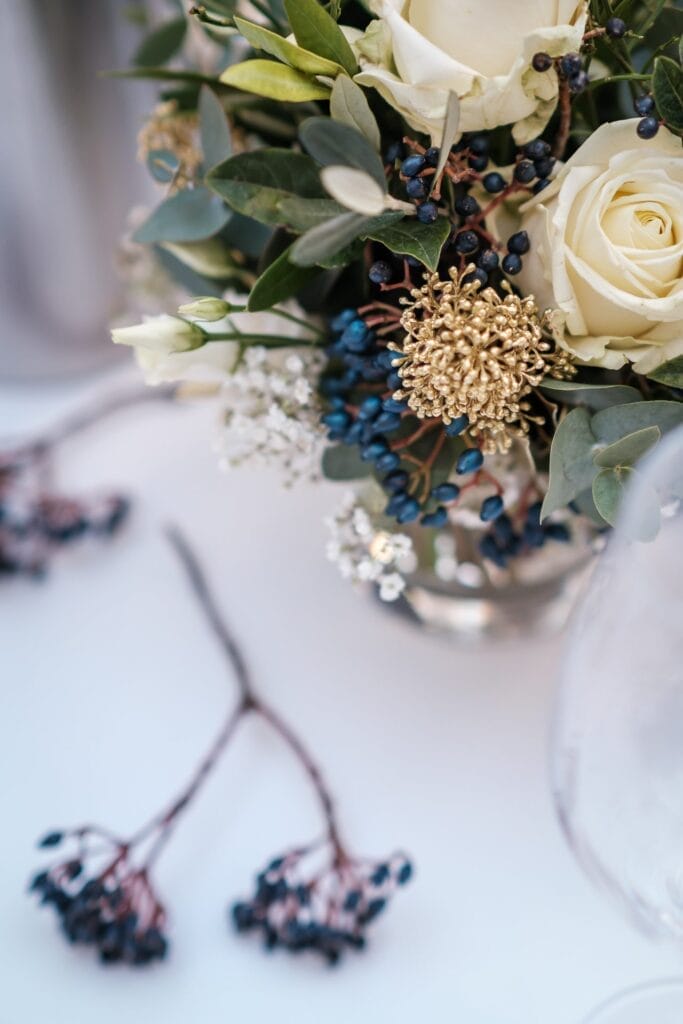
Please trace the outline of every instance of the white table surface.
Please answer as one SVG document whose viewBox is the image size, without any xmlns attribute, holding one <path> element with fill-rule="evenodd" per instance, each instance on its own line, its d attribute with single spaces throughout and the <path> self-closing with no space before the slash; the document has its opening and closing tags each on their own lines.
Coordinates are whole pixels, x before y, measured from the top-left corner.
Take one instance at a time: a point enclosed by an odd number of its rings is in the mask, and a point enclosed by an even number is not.
<svg viewBox="0 0 683 1024">
<path fill-rule="evenodd" d="M 125 534 L 107 548 L 81 550 L 61 559 L 44 585 L 17 582 L 0 588 L 1 716 L 0 1024 L 171 1024 L 280 1021 L 284 1024 L 416 1024 L 577 1024 L 592 1007 L 622 986 L 683 971 L 677 952 L 642 939 L 583 877 L 564 844 L 554 816 L 547 781 L 548 725 L 561 642 L 557 639 L 468 649 L 412 630 L 353 591 L 324 559 L 324 515 L 340 498 L 331 484 L 283 491 L 274 474 L 252 470 L 220 474 L 211 449 L 213 411 L 206 406 L 178 409 L 152 405 L 119 415 L 63 447 L 61 481 L 75 490 L 119 484 L 137 497 L 136 511 Z M 132 830 L 171 796 L 193 768 L 233 694 L 233 684 L 159 529 L 169 517 L 185 527 L 208 565 L 224 608 L 239 633 L 263 691 L 298 723 L 325 765 L 349 839 L 359 852 L 381 855 L 404 846 L 415 858 L 417 875 L 374 928 L 369 950 L 331 971 L 312 960 L 267 954 L 226 927 L 226 904 L 250 890 L 253 874 L 274 854 L 316 833 L 319 818 L 307 782 L 278 741 L 256 722 L 243 731 L 159 863 L 158 885 L 171 911 L 173 950 L 166 965 L 138 972 L 99 967 L 89 951 L 72 950 L 60 939 L 52 912 L 39 909 L 23 892 L 28 875 L 42 863 L 32 844 L 47 828 L 93 819 L 123 833 Z M 109 383 L 105 380 L 70 386 L 0 388 L 0 435 L 40 427 Z"/>
</svg>

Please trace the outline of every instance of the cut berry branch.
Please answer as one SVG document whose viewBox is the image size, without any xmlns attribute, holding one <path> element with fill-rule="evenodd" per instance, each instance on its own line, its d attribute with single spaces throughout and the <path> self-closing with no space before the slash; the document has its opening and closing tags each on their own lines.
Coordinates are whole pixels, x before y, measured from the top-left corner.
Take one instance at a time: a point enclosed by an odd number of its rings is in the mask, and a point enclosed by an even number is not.
<svg viewBox="0 0 683 1024">
<path fill-rule="evenodd" d="M 222 615 L 195 554 L 178 528 L 170 527 L 166 535 L 180 561 L 195 596 L 234 673 L 239 698 L 189 782 L 165 809 L 125 840 L 96 825 L 48 833 L 39 844 L 45 850 L 68 844 L 76 848 L 65 858 L 33 877 L 31 888 L 45 905 L 53 905 L 69 942 L 95 946 L 102 962 L 142 965 L 164 957 L 169 944 L 164 932 L 166 912 L 151 883 L 151 869 L 174 833 L 178 820 L 193 802 L 220 761 L 241 722 L 251 715 L 260 716 L 284 742 L 308 775 L 319 801 L 325 826 L 323 839 L 280 856 L 260 875 L 253 902 L 236 904 L 232 917 L 239 931 L 262 930 L 268 947 L 279 945 L 294 951 L 311 948 L 335 963 L 346 948 L 363 948 L 365 927 L 378 915 L 397 886 L 409 880 L 412 870 L 408 859 L 398 854 L 381 864 L 355 858 L 342 842 L 333 800 L 319 766 L 293 727 L 256 692 L 245 657 Z M 305 877 L 311 855 L 318 854 L 315 874 Z M 328 857 L 320 870 L 319 856 Z"/>
</svg>

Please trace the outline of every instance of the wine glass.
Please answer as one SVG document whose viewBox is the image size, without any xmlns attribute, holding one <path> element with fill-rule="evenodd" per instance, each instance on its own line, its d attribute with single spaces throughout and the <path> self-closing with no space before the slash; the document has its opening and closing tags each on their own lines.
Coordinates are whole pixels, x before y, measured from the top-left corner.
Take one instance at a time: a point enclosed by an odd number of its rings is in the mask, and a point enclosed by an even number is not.
<svg viewBox="0 0 683 1024">
<path fill-rule="evenodd" d="M 618 521 L 571 626 L 561 676 L 552 741 L 552 786 L 558 814 L 568 842 L 587 874 L 650 936 L 683 942 L 683 427 L 661 441 L 628 483 Z M 668 1018 L 654 1014 L 655 1000 L 667 999 L 677 1007 L 676 1022 L 683 1021 L 683 984 L 664 995 L 655 988 L 625 995 L 588 1020 L 624 1024 L 659 1024 Z"/>
</svg>

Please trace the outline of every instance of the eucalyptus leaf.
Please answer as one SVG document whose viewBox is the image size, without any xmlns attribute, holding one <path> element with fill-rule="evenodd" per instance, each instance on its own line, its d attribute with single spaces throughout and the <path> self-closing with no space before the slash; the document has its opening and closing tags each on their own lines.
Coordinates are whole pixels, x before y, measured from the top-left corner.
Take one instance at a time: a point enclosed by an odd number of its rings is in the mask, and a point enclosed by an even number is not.
<svg viewBox="0 0 683 1024">
<path fill-rule="evenodd" d="M 344 213 L 309 230 L 294 243 L 291 250 L 291 261 L 302 267 L 310 267 L 328 260 L 359 236 L 370 223 L 370 219 L 356 213 Z"/>
<path fill-rule="evenodd" d="M 638 430 L 603 448 L 594 455 L 594 462 L 597 466 L 614 468 L 632 466 L 661 439 L 661 432 L 657 426 L 650 426 Z"/>
<path fill-rule="evenodd" d="M 352 48 L 336 22 L 317 0 L 284 0 L 285 11 L 298 45 L 308 50 L 340 65 L 352 76 L 359 69 Z"/>
<path fill-rule="evenodd" d="M 334 165 L 344 165 L 362 170 L 373 178 L 381 189 L 386 193 L 386 179 L 382 162 L 377 151 L 357 129 L 325 117 L 312 117 L 303 122 L 299 132 L 302 143 L 307 151 L 323 166 Z"/>
<path fill-rule="evenodd" d="M 234 209 L 247 216 L 271 225 L 282 224 L 283 216 L 280 205 L 284 200 L 294 197 L 306 199 L 328 199 L 321 185 L 317 167 L 308 156 L 290 150 L 278 149 L 261 149 L 256 152 L 239 154 L 214 168 L 207 177 L 207 184 Z"/>
<path fill-rule="evenodd" d="M 325 448 L 322 458 L 322 468 L 324 476 L 328 479 L 334 481 L 348 481 L 369 476 L 371 472 L 371 467 L 370 463 L 362 461 L 357 447 L 341 444 Z"/>
<path fill-rule="evenodd" d="M 234 21 L 240 32 L 255 49 L 260 49 L 287 64 L 291 67 L 308 74 L 335 77 L 342 69 L 338 64 L 303 48 L 264 27 L 245 20 L 239 17 L 235 17 Z"/>
<path fill-rule="evenodd" d="M 180 166 L 178 156 L 169 150 L 157 149 L 149 152 L 146 162 L 149 172 L 156 181 L 162 184 L 168 184 L 172 182 Z"/>
<path fill-rule="evenodd" d="M 193 242 L 208 238 L 216 234 L 229 221 L 230 213 L 219 198 L 203 187 L 181 190 L 165 199 L 136 231 L 133 236 L 134 241 L 142 243 L 173 242 Z"/>
<path fill-rule="evenodd" d="M 598 473 L 593 481 L 592 490 L 593 499 L 598 512 L 607 523 L 613 527 L 616 523 L 617 515 L 626 485 L 633 471 L 629 468 L 605 468 Z"/>
<path fill-rule="evenodd" d="M 583 404 L 596 411 L 614 405 L 641 401 L 642 397 L 638 389 L 625 385 L 610 385 L 581 383 L 573 381 L 557 380 L 550 378 L 544 378 L 539 389 L 553 398 L 568 404 Z"/>
<path fill-rule="evenodd" d="M 215 93 L 210 87 L 203 85 L 200 90 L 198 107 L 200 128 L 200 134 L 205 168 L 210 168 L 230 157 L 232 150 L 230 128 L 223 108 Z"/>
<path fill-rule="evenodd" d="M 316 267 L 302 267 L 291 263 L 289 257 L 290 249 L 287 249 L 266 269 L 253 286 L 248 301 L 248 311 L 257 312 L 269 309 L 278 303 L 295 295 L 315 276 L 321 271 Z"/>
<path fill-rule="evenodd" d="M 597 440 L 603 444 L 611 444 L 628 435 L 647 427 L 657 426 L 663 434 L 683 423 L 683 403 L 657 400 L 613 406 L 596 413 L 591 422 L 591 426 Z"/>
<path fill-rule="evenodd" d="M 442 249 L 450 233 L 450 223 L 446 217 L 440 217 L 432 224 L 423 224 L 415 218 L 401 218 L 397 215 L 392 221 L 369 232 L 367 237 L 383 244 L 393 252 L 415 257 L 431 271 L 436 271 Z"/>
<path fill-rule="evenodd" d="M 335 121 L 348 125 L 358 130 L 368 141 L 375 151 L 379 152 L 381 144 L 380 132 L 377 122 L 362 88 L 346 75 L 339 75 L 334 82 L 330 98 L 330 114 Z"/>
<path fill-rule="evenodd" d="M 270 60 L 253 59 L 237 64 L 231 65 L 220 75 L 220 80 L 223 84 L 264 97 L 284 102 L 304 102 L 329 98 L 330 89 L 299 71 L 287 65 Z"/>
<path fill-rule="evenodd" d="M 541 518 L 544 519 L 553 512 L 565 506 L 583 491 L 591 486 L 595 472 L 593 461 L 593 451 L 596 441 L 591 425 L 591 416 L 587 409 L 580 407 L 571 411 L 560 423 L 553 438 L 550 454 L 549 481 L 548 489 L 543 504 Z"/>
<path fill-rule="evenodd" d="M 183 43 L 187 27 L 186 17 L 182 16 L 157 26 L 143 40 L 133 58 L 133 63 L 139 67 L 152 67 L 166 63 L 179 50 Z"/>
<path fill-rule="evenodd" d="M 683 388 L 683 355 L 674 358 L 662 364 L 647 375 L 649 379 L 668 386 L 676 388 Z"/>
<path fill-rule="evenodd" d="M 654 97 L 659 114 L 664 120 L 669 128 L 678 133 L 683 132 L 683 69 L 673 60 L 667 57 L 661 56 L 655 60 L 653 76 L 652 80 Z"/>
</svg>

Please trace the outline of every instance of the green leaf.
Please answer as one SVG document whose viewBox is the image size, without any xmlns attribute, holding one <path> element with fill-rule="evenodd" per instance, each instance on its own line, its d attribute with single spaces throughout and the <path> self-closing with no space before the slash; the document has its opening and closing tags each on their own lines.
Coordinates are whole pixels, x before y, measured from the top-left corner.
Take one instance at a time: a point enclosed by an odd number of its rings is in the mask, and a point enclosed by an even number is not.
<svg viewBox="0 0 683 1024">
<path fill-rule="evenodd" d="M 290 250 L 287 249 L 266 269 L 253 286 L 248 301 L 248 310 L 252 312 L 258 312 L 269 309 L 278 303 L 295 295 L 319 272 L 318 268 L 300 267 L 290 262 L 289 257 Z"/>
<path fill-rule="evenodd" d="M 200 124 L 200 133 L 205 167 L 208 169 L 230 157 L 232 151 L 230 129 L 224 110 L 212 89 L 203 84 L 200 91 L 198 108 Z"/>
<path fill-rule="evenodd" d="M 352 79 L 345 75 L 340 75 L 335 79 L 330 98 L 330 114 L 335 121 L 353 127 L 365 137 L 375 151 L 379 151 L 381 144 L 380 133 L 375 116 L 372 112 L 364 92 Z"/>
<path fill-rule="evenodd" d="M 657 426 L 650 426 L 634 432 L 603 448 L 594 455 L 594 463 L 599 466 L 612 468 L 633 466 L 638 460 L 658 442 L 661 437 L 661 432 Z"/>
<path fill-rule="evenodd" d="M 214 88 L 222 88 L 221 83 L 213 76 L 203 74 L 198 72 L 180 69 L 157 67 L 136 67 L 127 69 L 101 72 L 101 77 L 129 79 L 147 79 L 163 81 L 181 82 L 193 85 L 207 84 Z"/>
<path fill-rule="evenodd" d="M 595 444 L 595 437 L 592 430 L 590 413 L 582 406 L 571 411 L 560 423 L 553 438 L 550 455 L 549 482 L 548 490 L 543 503 L 541 518 L 545 519 L 548 515 L 569 503 L 583 491 L 591 486 L 595 471 L 592 455 Z"/>
<path fill-rule="evenodd" d="M 334 77 L 338 75 L 342 69 L 337 63 L 326 59 L 299 46 L 260 25 L 236 17 L 234 21 L 240 32 L 255 49 L 260 49 L 277 58 L 289 66 L 305 73 L 315 75 L 319 74 Z"/>
<path fill-rule="evenodd" d="M 352 76 L 359 69 L 353 52 L 343 33 L 334 20 L 316 0 L 285 0 L 284 4 L 287 16 L 298 45 L 306 49 L 340 65 Z"/>
<path fill-rule="evenodd" d="M 304 199 L 297 197 L 289 197 L 280 201 L 281 223 L 296 232 L 302 233 L 317 225 L 345 212 L 344 208 L 332 199 Z"/>
<path fill-rule="evenodd" d="M 218 197 L 203 187 L 181 190 L 163 201 L 133 235 L 134 240 L 141 243 L 174 242 L 192 242 L 206 239 L 216 234 L 229 221 L 230 213 Z"/>
<path fill-rule="evenodd" d="M 325 448 L 322 459 L 322 468 L 324 476 L 328 479 L 334 481 L 347 481 L 367 477 L 372 472 L 370 463 L 362 461 L 357 447 L 341 444 Z"/>
<path fill-rule="evenodd" d="M 418 259 L 430 270 L 436 271 L 441 251 L 450 231 L 450 223 L 446 217 L 440 217 L 432 224 L 423 224 L 414 218 L 397 219 L 368 233 L 367 237 L 383 244 L 393 252 L 412 256 Z"/>
<path fill-rule="evenodd" d="M 344 213 L 311 229 L 295 242 L 291 250 L 291 260 L 300 267 L 309 267 L 326 261 L 356 239 L 371 222 L 371 219 L 356 213 Z"/>
<path fill-rule="evenodd" d="M 616 523 L 617 513 L 624 493 L 625 487 L 633 472 L 630 468 L 605 468 L 600 471 L 595 478 L 592 487 L 592 495 L 597 510 L 604 520 L 613 527 Z"/>
<path fill-rule="evenodd" d="M 549 394 L 551 398 L 572 405 L 585 405 L 594 410 L 599 410 L 614 405 L 642 401 L 642 396 L 638 390 L 626 385 L 610 385 L 581 383 L 573 381 L 555 380 L 551 378 L 544 378 L 539 389 Z"/>
<path fill-rule="evenodd" d="M 668 386 L 678 388 L 683 388 L 683 355 L 674 358 L 662 364 L 647 375 L 649 379 Z"/>
<path fill-rule="evenodd" d="M 278 225 L 284 221 L 280 205 L 284 200 L 295 197 L 306 199 L 327 199 L 321 184 L 317 167 L 308 156 L 293 151 L 280 149 L 261 149 L 256 152 L 239 154 L 212 169 L 207 178 L 207 184 L 234 209 L 247 216 L 270 225 Z"/>
<path fill-rule="evenodd" d="M 220 80 L 223 84 L 264 97 L 284 102 L 304 102 L 329 98 L 330 89 L 312 79 L 302 72 L 283 64 L 270 60 L 255 59 L 229 66 L 220 76 Z"/>
<path fill-rule="evenodd" d="M 643 402 L 614 406 L 603 410 L 592 416 L 591 427 L 597 440 L 603 444 L 611 444 L 627 435 L 651 426 L 657 426 L 663 434 L 683 423 L 683 403 L 668 401 L 643 401 Z"/>
<path fill-rule="evenodd" d="M 180 17 L 159 26 L 143 39 L 133 58 L 133 63 L 139 67 L 149 68 L 166 63 L 181 47 L 186 33 L 187 23 L 185 17 Z"/>
<path fill-rule="evenodd" d="M 679 61 L 683 66 L 683 33 L 679 39 L 678 53 L 679 55 Z"/>
<path fill-rule="evenodd" d="M 661 56 L 655 60 L 653 79 L 653 92 L 658 112 L 669 128 L 676 132 L 683 132 L 683 69 L 669 58 Z"/>
<path fill-rule="evenodd" d="M 302 143 L 314 159 L 324 166 L 335 165 L 350 166 L 369 174 L 386 193 L 386 179 L 382 162 L 377 152 L 364 136 L 355 128 L 326 117 L 313 117 L 306 120 L 301 126 L 299 132 Z"/>
</svg>

